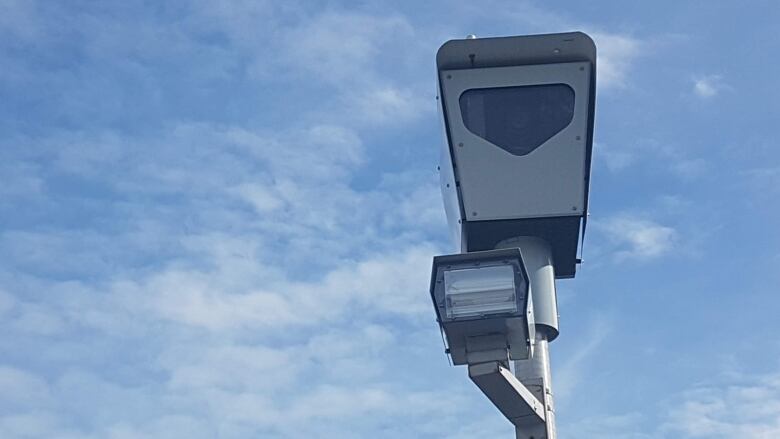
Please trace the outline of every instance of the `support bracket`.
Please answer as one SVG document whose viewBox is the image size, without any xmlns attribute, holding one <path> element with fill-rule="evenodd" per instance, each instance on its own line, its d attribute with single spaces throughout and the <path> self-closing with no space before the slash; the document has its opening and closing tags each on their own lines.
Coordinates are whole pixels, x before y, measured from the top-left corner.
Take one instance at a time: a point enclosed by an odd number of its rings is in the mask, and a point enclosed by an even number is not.
<svg viewBox="0 0 780 439">
<path fill-rule="evenodd" d="M 509 421 L 517 427 L 526 427 L 545 423 L 545 407 L 512 373 L 509 369 L 505 368 L 500 362 L 495 361 L 486 363 L 470 364 L 468 368 L 470 378 Z"/>
</svg>

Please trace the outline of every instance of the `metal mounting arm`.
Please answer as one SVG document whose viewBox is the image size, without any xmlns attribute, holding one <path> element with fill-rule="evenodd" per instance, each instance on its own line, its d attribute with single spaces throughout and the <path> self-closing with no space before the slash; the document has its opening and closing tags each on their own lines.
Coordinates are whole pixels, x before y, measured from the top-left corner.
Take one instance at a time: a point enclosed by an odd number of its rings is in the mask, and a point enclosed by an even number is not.
<svg viewBox="0 0 780 439">
<path fill-rule="evenodd" d="M 469 365 L 469 377 L 501 412 L 518 428 L 526 428 L 545 423 L 545 413 L 544 406 L 511 372 L 496 361 L 492 362 Z"/>
</svg>

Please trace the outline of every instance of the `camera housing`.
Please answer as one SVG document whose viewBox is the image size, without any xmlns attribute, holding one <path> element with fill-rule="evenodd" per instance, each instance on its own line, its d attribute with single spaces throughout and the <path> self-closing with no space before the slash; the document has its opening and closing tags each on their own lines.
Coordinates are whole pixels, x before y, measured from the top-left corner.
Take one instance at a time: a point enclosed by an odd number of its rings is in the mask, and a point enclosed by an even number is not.
<svg viewBox="0 0 780 439">
<path fill-rule="evenodd" d="M 458 250 L 464 253 L 496 249 L 505 240 L 522 236 L 536 237 L 550 243 L 556 278 L 574 278 L 579 260 L 577 254 L 587 221 L 595 104 L 596 48 L 591 38 L 580 32 L 557 34 L 492 38 L 476 38 L 448 41 L 437 51 L 437 62 L 439 106 L 445 137 L 440 160 L 440 181 L 449 227 Z"/>
</svg>

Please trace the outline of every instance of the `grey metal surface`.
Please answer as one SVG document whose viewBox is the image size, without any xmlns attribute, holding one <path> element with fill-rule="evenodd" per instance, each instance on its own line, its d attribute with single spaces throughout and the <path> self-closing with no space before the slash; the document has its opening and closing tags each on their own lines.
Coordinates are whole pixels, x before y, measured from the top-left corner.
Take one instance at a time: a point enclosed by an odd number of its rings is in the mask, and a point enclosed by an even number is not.
<svg viewBox="0 0 780 439">
<path fill-rule="evenodd" d="M 470 69 L 493 67 L 578 62 L 589 62 L 591 69 L 590 79 L 589 114 L 586 159 L 588 176 L 590 175 L 595 107 L 597 52 L 595 44 L 587 34 L 580 32 L 568 32 L 564 33 L 505 37 L 487 38 L 473 38 L 450 40 L 440 47 L 436 56 L 437 70 Z M 446 125 L 449 115 L 445 112 L 442 117 Z M 586 193 L 589 187 L 589 177 L 586 183 Z M 587 204 L 584 209 L 587 213 Z"/>
<path fill-rule="evenodd" d="M 578 240 L 581 224 L 581 217 L 557 217 L 555 218 L 539 218 L 510 220 L 472 221 L 466 222 L 464 228 L 463 251 L 481 251 L 496 248 L 497 244 L 506 239 L 518 236 L 537 236 L 548 242 L 551 246 L 556 278 L 573 278 L 576 272 Z"/>
<path fill-rule="evenodd" d="M 528 292 L 528 275 L 523 265 L 520 250 L 516 248 L 471 253 L 436 256 L 433 262 L 430 287 L 431 298 L 437 315 L 437 320 L 445 334 L 448 351 L 454 365 L 468 364 L 467 345 L 467 338 L 482 335 L 499 334 L 505 341 L 505 347 L 511 360 L 526 358 L 532 353 L 530 340 L 532 340 L 535 329 L 532 304 Z M 516 290 L 517 312 L 490 316 L 486 318 L 447 318 L 445 313 L 443 272 L 448 269 L 471 268 L 478 266 L 488 266 L 492 264 L 508 264 L 515 268 L 517 276 L 515 280 Z"/>
<path fill-rule="evenodd" d="M 527 218 L 523 219 L 484 220 L 490 216 L 480 217 L 480 211 L 473 209 L 469 212 L 464 208 L 461 182 L 453 148 L 457 146 L 450 138 L 450 119 L 459 120 L 457 115 L 450 115 L 443 98 L 441 76 L 439 76 L 439 109 L 444 130 L 444 141 L 440 162 L 442 191 L 447 218 L 451 233 L 458 249 L 463 252 L 492 249 L 498 241 L 508 237 L 526 235 L 541 236 L 552 245 L 557 278 L 569 278 L 575 276 L 581 226 L 584 234 L 587 217 L 588 194 L 589 189 L 595 103 L 596 48 L 591 38 L 580 32 L 554 34 L 491 38 L 476 38 L 448 41 L 437 51 L 437 68 L 439 72 L 446 70 L 468 70 L 499 67 L 586 62 L 589 66 L 589 94 L 587 103 L 588 115 L 585 138 L 579 139 L 585 143 L 584 166 L 584 195 L 576 209 L 565 213 L 560 217 Z M 519 185 L 510 179 L 510 187 L 520 189 Z M 490 177 L 492 172 L 483 176 Z"/>
<path fill-rule="evenodd" d="M 442 45 L 436 56 L 438 69 L 457 69 L 552 63 L 584 61 L 596 62 L 596 46 L 589 36 L 581 32 L 568 32 L 564 33 L 467 39 L 461 39 L 451 40 Z"/>
<path fill-rule="evenodd" d="M 586 157 L 588 124 L 588 102 L 591 66 L 588 62 L 487 68 L 482 69 L 446 70 L 440 72 L 443 104 L 449 117 L 449 137 L 462 196 L 462 204 L 467 220 L 486 220 L 570 216 L 583 216 L 585 204 Z M 509 153 L 468 130 L 461 116 L 458 97 L 465 91 L 476 88 L 505 87 L 561 83 L 570 86 L 575 91 L 574 112 L 571 123 L 528 155 L 519 156 Z"/>
<path fill-rule="evenodd" d="M 546 421 L 544 424 L 536 424 L 516 425 L 516 439 L 556 439 L 555 412 L 553 395 L 552 391 L 548 341 L 543 334 L 537 334 L 535 352 L 533 358 L 514 362 L 514 373 L 518 380 L 533 394 L 535 398 L 542 402 L 544 407 L 544 417 Z"/>
<path fill-rule="evenodd" d="M 533 302 L 536 331 L 545 334 L 546 338 L 551 341 L 558 337 L 559 331 L 557 296 L 555 281 L 555 273 L 550 245 L 545 241 L 536 237 L 516 237 L 501 241 L 496 248 L 519 248 L 522 255 L 522 259 L 528 276 L 530 293 L 533 297 Z"/>
<path fill-rule="evenodd" d="M 501 412 L 504 416 L 518 428 L 525 428 L 545 423 L 545 412 L 543 404 L 507 369 L 498 362 L 488 362 L 469 366 L 469 377 Z"/>
<path fill-rule="evenodd" d="M 446 124 L 444 121 L 441 104 L 439 107 L 440 119 L 442 122 L 442 141 L 440 150 L 439 173 L 440 185 L 445 212 L 451 237 L 455 246 L 457 251 L 465 252 L 468 251 L 465 247 L 466 243 L 463 226 L 463 213 L 460 201 L 459 187 L 456 183 L 455 172 L 452 162 L 447 137 Z M 494 248 L 492 246 L 483 250 L 488 250 Z"/>
<path fill-rule="evenodd" d="M 533 355 L 526 359 L 514 362 L 514 374 L 544 405 L 546 422 L 542 425 L 538 424 L 521 426 L 517 426 L 516 431 L 517 439 L 556 439 L 554 402 L 552 392 L 549 351 L 549 343 L 559 335 L 558 324 L 557 295 L 555 283 L 555 273 L 552 261 L 552 253 L 548 242 L 536 237 L 517 237 L 502 241 L 497 247 L 502 248 L 520 248 L 529 281 L 530 294 L 533 301 L 536 331 L 534 340 Z"/>
<path fill-rule="evenodd" d="M 508 366 L 509 362 L 508 350 L 506 337 L 501 334 L 489 334 L 477 336 L 466 336 L 466 355 L 468 364 L 473 364 L 497 361 Z"/>
<path fill-rule="evenodd" d="M 442 326 L 446 339 L 448 350 L 454 365 L 461 365 L 468 364 L 467 338 L 476 335 L 499 334 L 505 339 L 504 345 L 511 360 L 528 358 L 531 354 L 530 337 L 526 319 L 522 317 L 506 317 L 483 320 L 470 320 L 459 322 L 451 322 L 443 323 Z"/>
</svg>

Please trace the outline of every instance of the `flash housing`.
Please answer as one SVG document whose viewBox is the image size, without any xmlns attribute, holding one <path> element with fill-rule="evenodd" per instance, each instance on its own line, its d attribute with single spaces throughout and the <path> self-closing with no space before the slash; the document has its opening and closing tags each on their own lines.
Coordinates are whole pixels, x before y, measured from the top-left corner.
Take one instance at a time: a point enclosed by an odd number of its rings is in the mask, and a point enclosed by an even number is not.
<svg viewBox="0 0 780 439">
<path fill-rule="evenodd" d="M 528 276 L 519 249 L 513 248 L 470 253 L 436 256 L 433 261 L 430 292 L 439 324 L 445 336 L 449 354 L 456 365 L 468 363 L 468 350 L 492 349 L 508 351 L 509 360 L 529 359 L 535 330 Z M 482 342 L 490 345 L 479 346 Z"/>
</svg>

